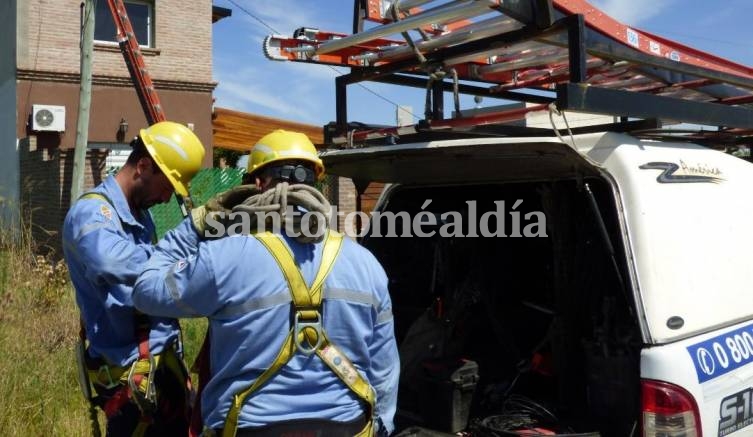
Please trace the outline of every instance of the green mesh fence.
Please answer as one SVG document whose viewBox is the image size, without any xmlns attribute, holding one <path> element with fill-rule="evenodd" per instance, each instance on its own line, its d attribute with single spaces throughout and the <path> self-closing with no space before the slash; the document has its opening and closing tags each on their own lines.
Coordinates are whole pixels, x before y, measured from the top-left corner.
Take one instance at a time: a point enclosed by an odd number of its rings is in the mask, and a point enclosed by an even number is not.
<svg viewBox="0 0 753 437">
<path fill-rule="evenodd" d="M 217 168 L 201 169 L 192 180 L 190 186 L 190 194 L 194 205 L 202 205 L 210 198 L 216 194 L 231 188 L 241 183 L 245 169 L 231 168 L 221 169 Z M 173 197 L 168 203 L 156 205 L 150 209 L 156 225 L 158 238 L 160 238 L 169 230 L 178 225 L 183 218 L 179 206 Z"/>
</svg>

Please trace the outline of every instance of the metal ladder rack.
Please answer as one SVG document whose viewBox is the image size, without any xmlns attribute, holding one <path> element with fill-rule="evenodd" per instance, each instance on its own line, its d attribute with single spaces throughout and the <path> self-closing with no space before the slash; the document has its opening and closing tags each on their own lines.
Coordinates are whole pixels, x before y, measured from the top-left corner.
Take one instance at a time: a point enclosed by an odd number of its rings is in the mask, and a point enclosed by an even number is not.
<svg viewBox="0 0 753 437">
<path fill-rule="evenodd" d="M 540 129 L 522 129 L 505 124 L 553 104 L 559 110 L 619 116 L 623 122 L 580 130 L 625 130 L 641 136 L 692 140 L 716 147 L 753 143 L 753 69 L 619 23 L 583 0 L 522 0 L 515 2 L 500 0 L 354 0 L 354 34 L 344 35 L 307 28 L 298 29 L 291 38 L 271 34 L 264 40 L 264 51 L 269 59 L 346 66 L 352 71 L 336 78 L 336 121 L 325 126 L 325 141 L 338 144 L 376 140 L 384 142 L 408 135 L 440 135 L 461 130 L 466 134 L 541 135 Z M 347 86 L 364 81 L 373 81 L 427 89 L 425 119 L 410 127 L 377 127 L 347 122 Z M 482 96 L 529 103 L 530 107 L 455 118 L 444 118 L 444 96 L 444 92 Z M 661 119 L 717 127 L 684 135 L 661 129 Z M 379 23 L 364 30 L 366 21 Z M 527 88 L 545 92 L 532 95 Z"/>
</svg>

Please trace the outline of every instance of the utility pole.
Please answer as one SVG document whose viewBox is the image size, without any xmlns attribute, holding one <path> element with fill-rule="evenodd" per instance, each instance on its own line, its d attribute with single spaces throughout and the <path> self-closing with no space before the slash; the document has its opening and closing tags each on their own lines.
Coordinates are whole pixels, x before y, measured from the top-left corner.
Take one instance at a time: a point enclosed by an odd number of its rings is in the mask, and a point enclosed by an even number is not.
<svg viewBox="0 0 753 437">
<path fill-rule="evenodd" d="M 85 172 L 91 98 L 92 76 L 92 62 L 95 16 L 95 0 L 84 0 L 81 4 L 82 11 L 81 16 L 80 53 L 80 91 L 76 135 L 76 140 L 72 173 L 71 194 L 70 205 L 74 204 L 83 193 L 84 177 Z M 102 437 L 98 420 L 98 414 L 91 396 L 88 374 L 83 360 L 84 350 L 84 341 L 80 338 L 76 346 L 78 361 L 79 380 L 88 403 L 88 410 L 92 435 L 94 437 Z"/>
<path fill-rule="evenodd" d="M 82 7 L 81 33 L 80 44 L 80 93 L 75 146 L 71 191 L 71 206 L 78 199 L 83 192 L 84 178 L 86 163 L 86 156 L 88 140 L 89 118 L 91 100 L 92 74 L 92 60 L 95 18 L 94 4 L 96 0 L 83 0 Z"/>
</svg>

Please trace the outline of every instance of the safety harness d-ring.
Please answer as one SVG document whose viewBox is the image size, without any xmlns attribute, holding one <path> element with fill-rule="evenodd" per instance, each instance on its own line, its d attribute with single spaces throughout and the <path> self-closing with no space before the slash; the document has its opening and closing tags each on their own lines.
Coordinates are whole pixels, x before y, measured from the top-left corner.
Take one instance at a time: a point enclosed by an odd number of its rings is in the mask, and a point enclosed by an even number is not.
<svg viewBox="0 0 753 437">
<path fill-rule="evenodd" d="M 322 345 L 324 338 L 321 321 L 321 315 L 318 310 L 314 312 L 315 316 L 313 320 L 309 319 L 302 320 L 303 315 L 301 311 L 296 311 L 294 321 L 293 334 L 294 342 L 298 351 L 305 355 L 310 355 L 316 352 Z M 313 329 L 317 338 L 312 346 L 311 341 L 312 340 L 309 329 Z M 306 339 L 305 346 L 303 339 Z"/>
</svg>

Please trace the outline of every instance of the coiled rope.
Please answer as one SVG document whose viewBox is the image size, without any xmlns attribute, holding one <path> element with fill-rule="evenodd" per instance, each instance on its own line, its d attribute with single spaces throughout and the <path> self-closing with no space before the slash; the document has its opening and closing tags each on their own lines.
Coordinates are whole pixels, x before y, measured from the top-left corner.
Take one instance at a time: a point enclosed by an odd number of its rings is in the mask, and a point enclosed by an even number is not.
<svg viewBox="0 0 753 437">
<path fill-rule="evenodd" d="M 263 192 L 251 196 L 232 208 L 233 213 L 241 212 L 250 217 L 251 230 L 280 231 L 274 227 L 283 226 L 288 235 L 303 243 L 320 242 L 330 224 L 331 205 L 321 192 L 315 188 L 304 184 L 290 184 L 286 182 L 280 182 L 273 187 Z M 263 223 L 259 223 L 260 216 L 264 218 Z"/>
</svg>

